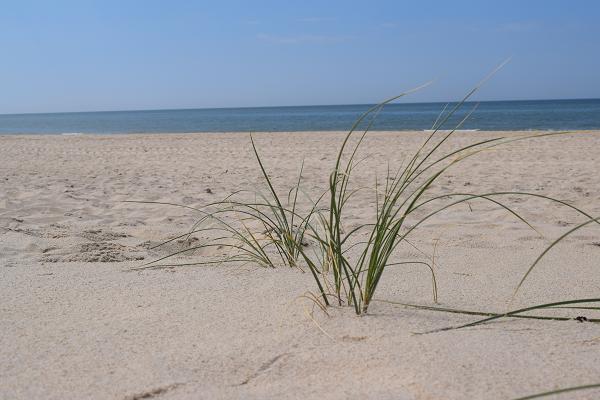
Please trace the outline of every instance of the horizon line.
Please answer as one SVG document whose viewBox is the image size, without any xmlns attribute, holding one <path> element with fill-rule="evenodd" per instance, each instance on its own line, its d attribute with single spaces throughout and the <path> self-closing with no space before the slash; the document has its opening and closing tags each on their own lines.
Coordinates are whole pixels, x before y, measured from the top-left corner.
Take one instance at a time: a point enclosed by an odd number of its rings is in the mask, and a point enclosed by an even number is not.
<svg viewBox="0 0 600 400">
<path fill-rule="evenodd" d="M 194 107 L 172 108 L 125 109 L 117 110 L 97 110 L 75 111 L 28 112 L 14 113 L 0 113 L 0 116 L 37 115 L 60 114 L 97 113 L 115 113 L 138 112 L 173 111 L 211 110 L 257 109 L 272 108 L 289 108 L 312 107 L 358 106 L 372 106 L 378 103 L 347 103 L 345 104 L 331 104 L 291 105 L 275 106 L 271 105 L 231 107 Z M 464 103 L 483 103 L 506 102 L 520 102 L 543 101 L 566 101 L 589 100 L 600 100 L 600 97 L 584 97 L 580 98 L 564 98 L 542 99 L 516 99 L 468 101 Z M 402 102 L 390 103 L 390 105 L 397 104 L 413 105 L 420 104 L 446 104 L 457 103 L 460 101 L 455 100 L 451 101 L 432 101 L 410 102 Z"/>
</svg>

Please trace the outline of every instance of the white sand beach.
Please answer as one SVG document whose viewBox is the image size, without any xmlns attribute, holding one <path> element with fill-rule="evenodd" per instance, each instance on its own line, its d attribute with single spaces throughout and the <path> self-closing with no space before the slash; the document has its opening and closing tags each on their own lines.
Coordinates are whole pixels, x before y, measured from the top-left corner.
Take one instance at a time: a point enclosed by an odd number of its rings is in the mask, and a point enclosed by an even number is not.
<svg viewBox="0 0 600 400">
<path fill-rule="evenodd" d="M 475 321 L 481 317 L 405 308 L 388 302 L 433 305 L 430 274 L 419 266 L 397 266 L 386 269 L 377 293 L 367 315 L 357 317 L 350 307 L 330 307 L 325 315 L 304 294 L 317 291 L 310 273 L 283 266 L 271 270 L 253 265 L 190 266 L 130 271 L 137 266 L 187 246 L 184 241 L 151 251 L 151 246 L 188 230 L 197 217 L 192 210 L 153 204 L 122 203 L 126 200 L 174 202 L 199 207 L 239 190 L 265 187 L 246 133 L 47 136 L 0 136 L 0 399 L 320 399 L 509 399 L 559 388 L 600 382 L 600 323 L 507 318 L 470 328 L 426 334 L 419 333 Z M 578 298 L 597 297 L 600 292 L 600 228 L 591 225 L 572 234 L 541 261 L 510 304 L 514 288 L 533 261 L 551 241 L 586 219 L 568 208 L 540 199 L 506 196 L 502 199 L 531 222 L 543 237 L 497 205 L 474 200 L 432 218 L 410 237 L 421 253 L 410 247 L 400 247 L 396 259 L 424 259 L 435 252 L 440 307 L 502 313 L 512 308 Z M 517 142 L 475 156 L 450 169 L 432 189 L 433 195 L 454 192 L 527 191 L 562 199 L 594 216 L 600 216 L 600 130 Z M 344 133 L 336 132 L 255 133 L 255 140 L 274 183 L 284 196 L 296 182 L 299 167 L 304 159 L 302 189 L 313 197 L 324 191 Z M 367 157 L 355 172 L 355 185 L 373 189 L 375 176 L 384 177 L 388 163 L 395 168 L 422 143 L 424 132 L 373 132 L 368 135 L 360 157 Z M 363 190 L 348 204 L 348 224 L 368 223 L 375 208 L 373 191 Z M 520 135 L 524 132 L 460 132 L 452 145 L 464 145 L 479 138 Z M 537 315 L 600 318 L 597 310 L 545 310 Z M 206 250 L 177 255 L 176 261 L 189 263 L 208 255 Z M 600 389 L 567 394 L 568 399 L 598 399 Z"/>
</svg>

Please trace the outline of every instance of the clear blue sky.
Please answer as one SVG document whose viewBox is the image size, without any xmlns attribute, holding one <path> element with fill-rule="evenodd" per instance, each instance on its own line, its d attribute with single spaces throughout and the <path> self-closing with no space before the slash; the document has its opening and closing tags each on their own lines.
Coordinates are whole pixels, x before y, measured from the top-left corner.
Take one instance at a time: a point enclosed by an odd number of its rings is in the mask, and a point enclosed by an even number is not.
<svg viewBox="0 0 600 400">
<path fill-rule="evenodd" d="M 478 99 L 600 98 L 600 0 L 442 1 L 223 1 L 109 1 L 5 1 L 0 2 L 0 113 L 177 108 L 370 103 L 435 78 L 435 85 L 411 97 L 410 101 L 439 101 L 454 100 L 507 56 L 514 58 L 479 94 Z"/>
</svg>

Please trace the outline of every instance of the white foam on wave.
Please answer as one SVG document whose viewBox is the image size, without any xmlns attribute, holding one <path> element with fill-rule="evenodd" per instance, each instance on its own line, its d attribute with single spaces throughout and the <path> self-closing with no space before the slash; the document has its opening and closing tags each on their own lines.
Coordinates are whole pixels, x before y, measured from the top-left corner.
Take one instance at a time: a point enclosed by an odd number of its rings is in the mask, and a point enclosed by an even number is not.
<svg viewBox="0 0 600 400">
<path fill-rule="evenodd" d="M 73 136 L 84 135 L 84 133 L 80 132 L 63 132 L 65 133 L 61 133 L 61 135 L 66 136 Z"/>
</svg>

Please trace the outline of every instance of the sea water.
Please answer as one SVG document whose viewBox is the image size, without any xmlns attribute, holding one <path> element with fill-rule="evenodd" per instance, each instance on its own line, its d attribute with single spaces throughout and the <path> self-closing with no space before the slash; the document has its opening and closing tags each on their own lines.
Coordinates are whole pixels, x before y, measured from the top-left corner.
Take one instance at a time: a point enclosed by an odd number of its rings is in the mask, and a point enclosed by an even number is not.
<svg viewBox="0 0 600 400">
<path fill-rule="evenodd" d="M 0 134 L 75 134 L 170 133 L 206 132 L 297 131 L 347 131 L 359 116 L 372 105 L 331 105 L 327 106 L 308 106 L 236 108 L 160 110 L 29 114 L 0 114 Z M 579 130 L 600 129 L 600 99 L 564 100 L 497 101 L 463 104 L 443 125 L 440 129 L 452 129 L 476 107 L 472 114 L 460 128 L 467 130 Z M 456 105 L 452 103 L 403 103 L 387 105 L 374 122 L 371 130 L 430 130 L 436 121 L 441 122 Z"/>
</svg>

